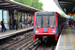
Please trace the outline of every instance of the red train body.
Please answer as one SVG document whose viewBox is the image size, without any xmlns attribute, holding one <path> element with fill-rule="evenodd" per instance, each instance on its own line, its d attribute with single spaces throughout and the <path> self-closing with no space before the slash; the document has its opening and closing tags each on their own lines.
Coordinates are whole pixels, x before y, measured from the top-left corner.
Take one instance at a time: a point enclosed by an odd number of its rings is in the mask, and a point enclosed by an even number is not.
<svg viewBox="0 0 75 50">
<path fill-rule="evenodd" d="M 33 35 L 33 40 L 35 40 L 37 38 L 41 39 L 39 40 L 49 39 L 53 37 L 55 41 L 56 40 L 57 42 L 58 38 L 58 37 L 62 30 L 65 24 L 66 24 L 67 18 L 63 17 L 56 12 L 35 12 L 34 18 L 34 22 Z"/>
</svg>

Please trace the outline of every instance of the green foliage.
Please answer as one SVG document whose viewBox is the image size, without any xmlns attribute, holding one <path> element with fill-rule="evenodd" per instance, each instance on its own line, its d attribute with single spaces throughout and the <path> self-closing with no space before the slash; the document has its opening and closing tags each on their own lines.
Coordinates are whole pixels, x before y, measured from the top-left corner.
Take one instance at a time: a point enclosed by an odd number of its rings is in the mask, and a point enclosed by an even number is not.
<svg viewBox="0 0 75 50">
<path fill-rule="evenodd" d="M 67 16 L 63 13 L 58 13 L 61 15 L 65 17 Z"/>
<path fill-rule="evenodd" d="M 41 2 L 38 1 L 40 0 L 13 0 L 15 1 L 23 4 L 31 7 L 35 8 L 39 10 L 43 10 L 42 5 L 43 7 L 43 3 Z"/>
</svg>

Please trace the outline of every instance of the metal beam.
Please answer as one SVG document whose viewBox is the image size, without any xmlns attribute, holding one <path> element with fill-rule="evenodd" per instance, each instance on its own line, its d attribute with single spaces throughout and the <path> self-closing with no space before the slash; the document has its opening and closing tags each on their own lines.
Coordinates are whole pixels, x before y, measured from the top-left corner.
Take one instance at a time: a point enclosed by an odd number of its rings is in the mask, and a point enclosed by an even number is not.
<svg viewBox="0 0 75 50">
<path fill-rule="evenodd" d="M 3 3 L 1 4 L 0 5 L 9 5 L 11 3 Z"/>
</svg>

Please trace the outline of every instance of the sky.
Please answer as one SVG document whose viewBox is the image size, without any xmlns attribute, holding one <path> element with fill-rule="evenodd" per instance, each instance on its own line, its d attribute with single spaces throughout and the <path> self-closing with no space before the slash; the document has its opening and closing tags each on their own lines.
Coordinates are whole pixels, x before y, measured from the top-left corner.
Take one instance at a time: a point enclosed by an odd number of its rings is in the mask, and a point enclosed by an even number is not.
<svg viewBox="0 0 75 50">
<path fill-rule="evenodd" d="M 53 0 L 40 0 L 40 3 L 41 1 L 44 5 L 43 4 L 43 9 L 46 11 L 55 11 L 61 13 L 63 13 L 58 7 Z"/>
<path fill-rule="evenodd" d="M 61 13 L 63 13 L 58 7 L 53 0 L 38 0 L 44 4 L 43 7 L 44 11 L 55 11 Z M 13 0 L 11 0 L 11 1 L 12 1 Z"/>
</svg>

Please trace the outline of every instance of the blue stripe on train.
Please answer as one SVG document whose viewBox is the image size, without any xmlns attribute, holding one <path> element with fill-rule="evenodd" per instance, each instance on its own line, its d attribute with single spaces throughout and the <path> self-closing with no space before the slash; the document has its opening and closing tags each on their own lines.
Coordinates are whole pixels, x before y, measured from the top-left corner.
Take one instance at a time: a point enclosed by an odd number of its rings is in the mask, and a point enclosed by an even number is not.
<svg viewBox="0 0 75 50">
<path fill-rule="evenodd" d="M 35 33 L 35 27 L 33 27 L 33 36 Z"/>
<path fill-rule="evenodd" d="M 58 36 L 58 27 L 56 27 L 56 33 Z"/>
</svg>

